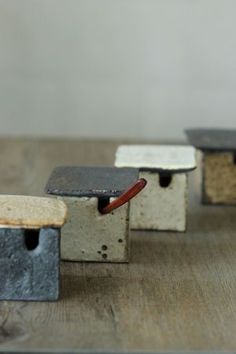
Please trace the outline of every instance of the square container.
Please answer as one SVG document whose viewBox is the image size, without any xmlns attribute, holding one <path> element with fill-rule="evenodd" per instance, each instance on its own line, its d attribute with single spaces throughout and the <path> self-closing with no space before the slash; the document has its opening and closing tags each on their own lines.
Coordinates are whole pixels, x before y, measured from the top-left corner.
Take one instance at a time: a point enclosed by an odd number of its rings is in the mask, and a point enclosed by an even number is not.
<svg viewBox="0 0 236 354">
<path fill-rule="evenodd" d="M 21 196 L 15 196 L 1 195 L 0 200 L 0 280 L 0 300 L 14 300 L 53 301 L 58 299 L 59 295 L 60 247 L 60 228 L 65 223 L 67 210 L 65 204 L 59 201 L 48 198 L 44 198 Z"/>
<path fill-rule="evenodd" d="M 138 180 L 138 170 L 134 168 L 127 168 L 119 169 L 112 167 L 68 167 L 58 167 L 53 171 L 46 187 L 46 192 L 55 196 L 63 200 L 66 204 L 68 208 L 68 221 L 62 230 L 61 254 L 63 260 L 78 261 L 115 262 L 129 262 L 129 203 L 126 204 L 106 215 L 102 215 L 99 210 L 114 199 L 118 197 L 133 184 Z"/>
<path fill-rule="evenodd" d="M 181 231 L 186 231 L 187 193 L 187 182 L 188 172 L 196 168 L 195 149 L 190 146 L 147 145 L 122 145 L 117 149 L 115 167 L 133 167 L 139 169 L 139 177 L 146 179 L 148 183 L 146 188 L 135 198 L 130 202 L 130 225 L 132 229 L 160 230 Z"/>
<path fill-rule="evenodd" d="M 236 130 L 214 129 L 192 129 L 186 131 L 190 143 L 198 149 L 202 151 L 202 202 L 205 204 L 213 204 L 236 205 Z"/>
</svg>

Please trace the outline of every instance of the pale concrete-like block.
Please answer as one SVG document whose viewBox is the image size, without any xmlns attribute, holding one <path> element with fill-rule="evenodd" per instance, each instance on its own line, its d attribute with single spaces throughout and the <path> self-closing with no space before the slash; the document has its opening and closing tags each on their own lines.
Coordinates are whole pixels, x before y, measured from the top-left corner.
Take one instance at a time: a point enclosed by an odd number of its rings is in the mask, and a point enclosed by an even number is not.
<svg viewBox="0 0 236 354">
<path fill-rule="evenodd" d="M 62 229 L 61 238 L 61 256 L 63 260 L 78 261 L 120 262 L 128 262 L 129 258 L 129 205 L 127 204 L 123 206 L 111 213 L 103 216 L 98 210 L 98 198 L 93 198 L 63 197 L 59 197 L 68 205 L 68 221 Z"/>
<path fill-rule="evenodd" d="M 160 230 L 179 231 L 181 232 L 186 230 L 187 192 L 187 172 L 196 168 L 196 161 L 195 150 L 192 146 L 144 145 L 123 145 L 118 148 L 116 155 L 115 167 L 135 167 L 140 169 L 139 177 L 146 179 L 148 183 L 146 187 L 130 204 L 130 228 L 135 229 Z"/>
<path fill-rule="evenodd" d="M 113 200 L 118 197 L 138 180 L 139 169 L 131 168 L 99 167 L 67 166 L 54 168 L 46 187 L 46 192 L 64 200 L 68 207 L 68 221 L 62 230 L 62 238 L 61 249 L 63 260 L 82 261 L 111 262 L 128 262 L 129 258 L 129 203 L 128 203 L 108 214 L 102 215 L 99 210 Z"/>
<path fill-rule="evenodd" d="M 130 202 L 130 225 L 131 229 L 167 230 L 174 231 L 185 231 L 186 227 L 187 192 L 187 174 L 175 174 L 171 176 L 171 181 L 169 185 L 165 187 L 160 186 L 160 180 L 161 176 L 155 172 L 150 172 L 140 171 L 140 178 L 145 178 L 148 183 L 144 190 Z"/>
<path fill-rule="evenodd" d="M 234 154 L 229 152 L 217 152 L 213 153 L 204 153 L 203 158 L 203 202 L 213 204 L 226 204 L 232 205 L 236 204 L 236 165 L 235 161 Z"/>
</svg>

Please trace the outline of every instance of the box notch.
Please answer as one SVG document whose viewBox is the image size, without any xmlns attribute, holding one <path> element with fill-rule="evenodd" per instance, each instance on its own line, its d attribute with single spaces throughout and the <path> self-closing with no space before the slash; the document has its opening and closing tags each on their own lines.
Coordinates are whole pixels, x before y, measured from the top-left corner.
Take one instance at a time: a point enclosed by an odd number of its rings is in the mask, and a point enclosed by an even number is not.
<svg viewBox="0 0 236 354">
<path fill-rule="evenodd" d="M 25 229 L 24 232 L 24 238 L 25 246 L 28 251 L 34 251 L 38 248 L 39 244 L 40 236 L 40 229 Z"/>
<path fill-rule="evenodd" d="M 172 174 L 167 172 L 165 173 L 160 173 L 159 176 L 159 183 L 160 187 L 164 188 L 168 188 L 171 184 L 172 180 Z"/>
</svg>

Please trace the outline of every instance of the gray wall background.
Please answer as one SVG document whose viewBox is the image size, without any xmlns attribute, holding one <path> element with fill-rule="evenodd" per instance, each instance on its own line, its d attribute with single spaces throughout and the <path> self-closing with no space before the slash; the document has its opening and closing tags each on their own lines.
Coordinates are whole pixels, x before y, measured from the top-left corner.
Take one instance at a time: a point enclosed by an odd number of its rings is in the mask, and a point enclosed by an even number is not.
<svg viewBox="0 0 236 354">
<path fill-rule="evenodd" d="M 96 137 L 166 138 L 182 139 L 184 127 L 199 126 L 215 126 L 236 127 L 236 0 L 0 0 L 0 134 Z"/>
</svg>

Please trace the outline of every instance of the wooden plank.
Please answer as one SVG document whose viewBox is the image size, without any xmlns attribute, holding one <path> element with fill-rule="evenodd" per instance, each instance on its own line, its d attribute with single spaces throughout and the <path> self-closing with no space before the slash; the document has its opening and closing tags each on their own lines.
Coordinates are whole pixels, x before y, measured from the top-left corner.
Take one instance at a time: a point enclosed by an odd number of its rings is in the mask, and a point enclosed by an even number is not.
<svg viewBox="0 0 236 354">
<path fill-rule="evenodd" d="M 200 198 L 199 169 L 191 175 L 190 184 L 189 226 L 187 234 L 157 232 L 132 232 L 132 256 L 130 265 L 118 264 L 96 264 L 62 263 L 61 272 L 61 300 L 55 303 L 46 303 L 0 302 L 0 352 L 16 351 L 79 352 L 90 350 L 97 351 L 138 352 L 231 351 L 236 351 L 236 241 L 235 232 L 236 226 L 235 207 L 200 206 Z M 0 139 L 0 189 L 1 193 L 42 195 L 44 186 L 51 171 L 56 165 L 91 165 L 112 165 L 118 143 L 68 140 L 42 140 Z"/>
</svg>

